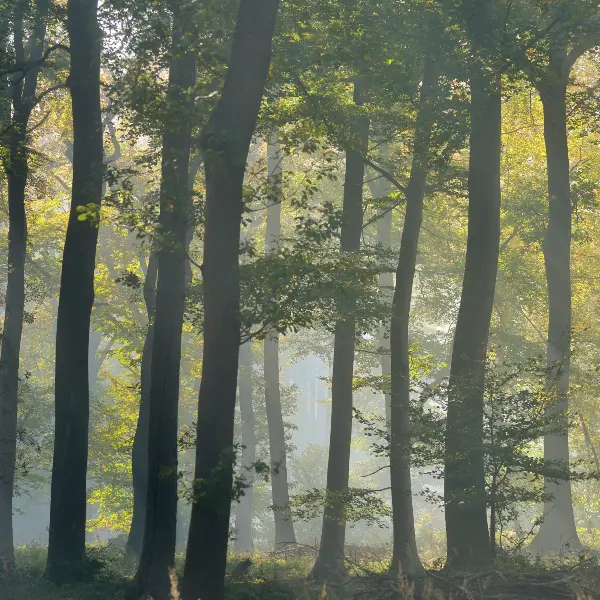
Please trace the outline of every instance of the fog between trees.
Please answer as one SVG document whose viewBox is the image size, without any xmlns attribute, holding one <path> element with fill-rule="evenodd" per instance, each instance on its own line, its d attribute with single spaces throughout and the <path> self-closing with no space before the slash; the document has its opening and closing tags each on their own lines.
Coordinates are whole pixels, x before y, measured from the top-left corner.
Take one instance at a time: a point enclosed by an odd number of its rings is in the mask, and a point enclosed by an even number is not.
<svg viewBox="0 0 600 600">
<path fill-rule="evenodd" d="M 598 303 L 600 7 L 586 0 L 441 2 L 246 0 L 236 1 L 0 0 L 0 231 L 0 287 L 3 324 L 0 353 L 0 558 L 5 598 L 74 593 L 79 597 L 215 600 L 240 594 L 435 597 L 425 580 L 438 577 L 439 594 L 467 594 L 456 581 L 493 577 L 474 597 L 527 597 L 522 580 L 559 594 L 564 566 L 577 559 L 577 589 L 595 598 L 594 587 L 582 572 L 599 547 Z"/>
</svg>

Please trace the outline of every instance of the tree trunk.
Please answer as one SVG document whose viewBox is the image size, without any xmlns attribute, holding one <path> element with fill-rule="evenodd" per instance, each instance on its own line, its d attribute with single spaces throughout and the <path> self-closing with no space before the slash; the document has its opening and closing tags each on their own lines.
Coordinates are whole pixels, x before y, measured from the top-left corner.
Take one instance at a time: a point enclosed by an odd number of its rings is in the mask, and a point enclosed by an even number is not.
<svg viewBox="0 0 600 600">
<path fill-rule="evenodd" d="M 388 319 L 380 328 L 378 334 L 378 341 L 381 353 L 381 369 L 384 385 L 388 388 L 391 383 L 390 329 L 390 320 Z M 385 250 L 389 250 L 391 243 L 393 212 L 389 206 L 384 206 L 381 215 L 377 221 L 377 234 L 376 238 L 377 244 L 382 246 Z M 392 272 L 388 272 L 379 274 L 379 286 L 381 295 L 389 304 L 390 315 L 394 289 L 394 281 Z M 386 178 L 379 176 L 376 180 L 372 181 L 369 185 L 373 199 L 378 200 L 388 196 L 392 187 Z M 384 391 L 384 405 L 387 427 L 389 434 L 391 419 L 391 395 L 390 391 Z M 387 156 L 387 148 L 383 149 L 383 154 Z"/>
<path fill-rule="evenodd" d="M 141 553 L 143 543 L 146 507 L 146 500 L 148 469 L 148 437 L 149 427 L 151 372 L 154 332 L 154 320 L 156 301 L 156 283 L 158 272 L 158 257 L 154 245 L 151 250 L 145 277 L 143 293 L 148 319 L 148 324 L 142 353 L 140 383 L 140 404 L 132 451 L 133 510 L 130 530 L 127 542 L 126 550 L 129 555 L 139 557 Z"/>
<path fill-rule="evenodd" d="M 409 319 L 423 210 L 425 187 L 428 169 L 431 131 L 433 123 L 433 107 L 435 90 L 438 76 L 434 61 L 427 60 L 422 84 L 419 111 L 415 127 L 415 137 L 411 172 L 406 194 L 406 211 L 397 270 L 392 310 L 390 343 L 391 353 L 391 426 L 390 469 L 393 516 L 393 548 L 392 569 L 411 577 L 424 573 L 418 554 L 415 534 L 411 476 L 410 405 L 410 391 Z"/>
<path fill-rule="evenodd" d="M 272 497 L 275 529 L 275 550 L 285 545 L 296 543 L 293 521 L 289 506 L 289 490 L 287 469 L 285 432 L 280 395 L 279 338 L 276 332 L 271 332 L 264 341 L 264 358 L 265 402 L 269 437 Z M 267 254 L 277 252 L 281 230 L 282 172 L 282 156 L 277 138 L 270 140 L 268 147 L 268 172 L 273 191 L 274 202 L 267 207 L 266 248 Z"/>
<path fill-rule="evenodd" d="M 490 505 L 490 518 L 489 522 L 491 550 L 492 558 L 496 558 L 497 548 L 496 535 L 497 527 L 496 500 L 497 499 L 493 498 Z M 494 476 L 493 489 L 495 489 L 496 480 Z"/>
<path fill-rule="evenodd" d="M 13 112 L 8 140 L 8 156 L 3 160 L 8 183 L 8 203 L 9 219 L 6 299 L 0 356 L 0 569 L 12 566 L 14 562 L 14 549 L 12 515 L 16 457 L 19 372 L 20 352 L 25 301 L 25 268 L 27 232 L 25 194 L 29 168 L 28 161 L 27 130 L 31 113 L 34 106 L 39 69 L 31 69 L 23 80 L 13 82 L 12 97 Z M 46 30 L 47 4 L 45 0 L 39 0 L 37 22 L 31 35 L 29 56 L 25 57 L 25 49 L 23 45 L 23 5 L 18 5 L 14 21 L 14 43 L 17 60 L 38 61 L 42 56 Z"/>
<path fill-rule="evenodd" d="M 449 387 L 444 485 L 447 544 L 447 567 L 454 570 L 470 570 L 488 566 L 492 559 L 487 519 L 483 446 L 483 404 L 486 358 L 498 263 L 500 222 L 501 82 L 492 65 L 483 64 L 490 58 L 481 56 L 481 51 L 490 44 L 494 18 L 492 0 L 474 0 L 466 3 L 468 25 L 473 54 L 470 78 L 471 94 L 471 116 L 470 157 L 468 183 L 469 197 L 467 251 L 462 293 L 453 349 Z"/>
<path fill-rule="evenodd" d="M 75 579 L 80 576 L 85 554 L 86 495 L 89 417 L 89 388 L 88 355 L 91 313 L 94 301 L 94 274 L 104 167 L 100 91 L 100 57 L 102 41 L 97 18 L 97 0 L 69 0 L 67 4 L 67 25 L 71 51 L 70 88 L 72 103 L 74 133 L 72 199 L 63 255 L 57 322 L 55 386 L 55 435 L 51 491 L 49 541 L 46 577 L 55 582 Z M 80 220 L 78 207 L 87 205 L 95 207 L 84 221 Z"/>
<path fill-rule="evenodd" d="M 187 249 L 191 217 L 191 197 L 188 184 L 192 126 L 188 115 L 193 108 L 193 97 L 187 91 L 194 88 L 196 79 L 196 56 L 187 50 L 191 18 L 185 6 L 176 11 L 173 24 L 168 92 L 171 109 L 177 113 L 163 131 L 162 172 L 160 195 L 160 217 L 157 243 L 158 272 L 150 384 L 147 460 L 148 464 L 145 524 L 142 550 L 136 577 L 136 587 L 140 596 L 161 600 L 168 598 L 170 586 L 169 572 L 174 566 L 176 538 L 178 467 L 178 410 L 182 329 L 185 305 Z"/>
<path fill-rule="evenodd" d="M 146 507 L 146 498 L 148 467 L 149 398 L 150 396 L 151 372 L 154 332 L 154 318 L 156 302 L 156 284 L 158 272 L 158 258 L 156 250 L 156 243 L 152 245 L 144 283 L 144 299 L 148 320 L 148 324 L 142 354 L 140 381 L 141 385 L 140 396 L 140 404 L 132 452 L 133 509 L 131 526 L 127 542 L 126 551 L 131 556 L 140 556 L 143 543 Z M 188 191 L 192 195 L 195 182 L 202 163 L 201 155 L 196 155 L 190 159 L 188 183 Z M 185 278 L 186 286 L 192 281 L 192 274 L 190 262 L 186 260 L 185 266 L 186 270 Z M 193 238 L 194 228 L 193 224 L 189 224 L 186 239 L 186 252 Z"/>
<path fill-rule="evenodd" d="M 594 463 L 596 473 L 600 478 L 600 461 L 596 450 L 590 435 L 589 430 L 584 419 L 580 413 L 579 417 L 582 428 L 583 433 L 585 442 L 592 456 Z"/>
<path fill-rule="evenodd" d="M 331 421 L 326 493 L 327 499 L 324 509 L 323 523 L 319 553 L 311 574 L 316 580 L 344 580 L 347 576 L 344 551 L 346 527 L 344 494 L 348 493 L 353 413 L 353 372 L 356 340 L 355 319 L 353 314 L 354 302 L 348 302 L 349 306 L 341 307 L 346 316 L 337 322 L 335 328 L 332 387 Z M 367 151 L 369 128 L 367 117 L 361 117 L 356 121 L 354 133 L 356 147 L 346 152 L 346 160 L 341 237 L 341 252 L 359 252 L 363 218 L 364 157 Z M 357 80 L 354 87 L 354 103 L 361 106 L 364 101 L 363 83 Z"/>
<path fill-rule="evenodd" d="M 184 573 L 183 600 L 219 600 L 223 599 L 231 503 L 234 455 L 233 440 L 240 331 L 239 303 L 240 299 L 239 254 L 244 175 L 251 139 L 254 131 L 270 65 L 272 41 L 279 4 L 279 0 L 241 0 L 230 59 L 222 95 L 202 135 L 202 145 L 205 162 L 206 184 L 206 206 L 204 252 L 204 348 L 198 412 L 194 500 Z"/>
<path fill-rule="evenodd" d="M 235 523 L 236 533 L 236 539 L 235 548 L 238 553 L 251 553 L 253 549 L 253 486 L 252 482 L 254 475 L 253 471 L 256 460 L 256 447 L 253 402 L 253 384 L 252 380 L 253 360 L 252 341 L 240 345 L 238 382 L 240 411 L 242 424 L 242 439 L 241 476 L 245 482 L 246 488 L 237 506 Z"/>
<path fill-rule="evenodd" d="M 566 56 L 565 50 L 553 50 L 551 54 L 549 78 L 540 86 L 544 112 L 544 134 L 547 158 L 549 206 L 547 230 L 543 245 L 548 291 L 549 321 L 547 349 L 548 385 L 553 394 L 555 403 L 549 410 L 560 414 L 561 432 L 546 435 L 544 441 L 544 458 L 548 461 L 558 461 L 567 466 L 569 462 L 569 447 L 568 424 L 571 328 L 571 285 L 570 262 L 571 228 L 570 167 L 568 149 L 566 95 L 568 74 L 563 73 Z M 567 550 L 574 551 L 582 548 L 577 534 L 574 516 L 570 481 L 555 481 L 545 479 L 545 491 L 553 497 L 545 503 L 543 522 L 530 547 L 533 552 L 541 554 L 551 554 Z"/>
</svg>

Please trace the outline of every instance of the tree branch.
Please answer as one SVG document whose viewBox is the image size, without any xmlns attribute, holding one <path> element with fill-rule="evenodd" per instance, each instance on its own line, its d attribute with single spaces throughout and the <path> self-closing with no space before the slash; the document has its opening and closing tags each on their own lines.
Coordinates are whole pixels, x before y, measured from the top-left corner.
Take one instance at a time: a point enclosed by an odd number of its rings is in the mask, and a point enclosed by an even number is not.
<svg viewBox="0 0 600 600">
<path fill-rule="evenodd" d="M 47 48 L 47 49 L 39 60 L 34 61 L 30 61 L 24 64 L 14 66 L 8 69 L 0 71 L 0 77 L 17 73 L 21 73 L 23 75 L 18 79 L 21 80 L 29 70 L 35 67 L 41 66 L 50 56 L 54 52 L 58 50 L 62 50 L 70 54 L 70 48 L 62 44 L 55 44 Z"/>
<path fill-rule="evenodd" d="M 367 157 L 363 155 L 362 159 L 366 165 L 379 173 L 397 188 L 400 192 L 406 193 L 406 187 L 401 184 L 393 175 L 383 168 L 375 164 Z M 310 93 L 300 78 L 296 75 L 295 80 L 296 84 L 300 89 L 304 95 L 314 106 L 315 103 L 310 98 Z M 338 140 L 343 147 L 345 145 L 343 140 Z M 317 110 L 323 112 L 320 106 L 316 106 Z M 330 135 L 333 137 L 337 137 L 334 133 L 330 131 Z M 327 123 L 327 117 L 325 114 L 325 123 Z"/>
<path fill-rule="evenodd" d="M 593 41 L 588 39 L 587 41 L 582 41 L 573 47 L 569 53 L 567 54 L 565 67 L 567 75 L 569 75 L 573 66 L 578 59 L 584 54 L 596 46 L 600 44 L 600 38 Z"/>
<path fill-rule="evenodd" d="M 52 86 L 44 91 L 34 99 L 33 105 L 32 107 L 36 106 L 42 102 L 47 96 L 61 89 L 65 89 L 69 88 L 69 82 L 64 82 L 59 84 Z"/>
</svg>

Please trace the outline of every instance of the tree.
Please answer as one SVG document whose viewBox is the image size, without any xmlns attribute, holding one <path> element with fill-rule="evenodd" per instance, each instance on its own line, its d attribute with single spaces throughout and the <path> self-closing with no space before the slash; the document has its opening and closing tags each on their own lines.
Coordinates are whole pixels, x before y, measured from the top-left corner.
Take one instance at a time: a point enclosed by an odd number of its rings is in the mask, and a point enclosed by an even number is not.
<svg viewBox="0 0 600 600">
<path fill-rule="evenodd" d="M 568 421 L 571 351 L 572 303 L 571 258 L 572 221 L 571 183 L 567 123 L 567 89 L 572 69 L 577 59 L 600 42 L 597 32 L 600 16 L 596 5 L 574 2 L 564 6 L 550 5 L 545 13 L 553 24 L 531 38 L 531 47 L 509 45 L 509 51 L 518 67 L 523 70 L 539 93 L 543 105 L 548 191 L 548 223 L 543 244 L 544 261 L 546 274 L 549 318 L 547 344 L 548 386 L 559 400 L 551 409 L 562 414 L 563 430 L 550 433 L 544 437 L 544 456 L 550 463 L 558 461 L 569 465 Z M 563 546 L 575 551 L 582 547 L 578 537 L 575 522 L 570 481 L 547 478 L 545 484 L 548 499 L 545 504 L 542 524 L 530 547 L 532 551 L 543 554 L 561 551 Z M 533 23 L 527 23 L 528 28 L 533 28 Z M 528 54 L 533 49 L 535 54 Z"/>
<path fill-rule="evenodd" d="M 272 500 L 275 528 L 275 549 L 296 541 L 292 517 L 289 507 L 289 492 L 285 433 L 281 402 L 279 358 L 279 335 L 274 331 L 268 334 L 264 341 L 264 359 L 265 403 L 268 423 Z M 268 256 L 276 253 L 280 245 L 282 188 L 282 163 L 283 157 L 278 139 L 274 137 L 268 141 L 268 172 L 271 192 L 267 209 L 266 252 Z"/>
<path fill-rule="evenodd" d="M 156 284 L 158 272 L 158 257 L 155 247 L 151 249 L 144 280 L 143 293 L 148 321 L 142 352 L 140 379 L 140 402 L 138 418 L 132 450 L 133 511 L 130 530 L 127 542 L 127 553 L 139 557 L 143 546 L 146 505 L 148 466 L 149 428 L 149 417 L 152 357 L 154 338 L 154 322 L 156 302 Z"/>
<path fill-rule="evenodd" d="M 240 478 L 243 485 L 242 495 L 238 502 L 235 518 L 235 527 L 236 531 L 235 544 L 236 551 L 240 553 L 250 553 L 253 549 L 253 522 L 254 512 L 253 499 L 254 493 L 252 480 L 250 480 L 256 459 L 256 444 L 253 402 L 253 384 L 252 380 L 253 360 L 252 342 L 248 341 L 240 346 L 238 382 L 242 437 L 241 473 Z"/>
<path fill-rule="evenodd" d="M 148 263 L 145 267 L 145 276 L 143 288 L 143 295 L 148 321 L 142 351 L 140 377 L 140 402 L 137 422 L 132 450 L 133 511 L 126 549 L 129 554 L 139 557 L 143 543 L 146 507 L 148 464 L 150 392 L 151 386 L 152 358 L 154 338 L 154 325 L 156 301 L 156 286 L 158 271 L 158 258 L 157 251 L 159 242 L 157 238 L 151 245 Z M 195 155 L 190 160 L 188 183 L 188 191 L 191 197 L 193 193 L 194 184 L 201 166 L 200 155 Z M 193 224 L 188 221 L 188 229 L 186 235 L 185 249 L 187 254 L 194 230 Z M 186 285 L 190 284 L 192 276 L 189 262 L 186 258 Z"/>
<path fill-rule="evenodd" d="M 548 78 L 539 86 L 544 110 L 544 136 L 547 154 L 549 207 L 548 212 L 548 225 L 543 245 L 548 292 L 549 317 L 547 351 L 547 358 L 549 369 L 549 385 L 555 388 L 556 395 L 562 401 L 553 408 L 563 413 L 564 428 L 561 432 L 549 434 L 544 437 L 544 456 L 549 461 L 563 460 L 568 466 L 569 460 L 569 448 L 567 419 L 571 345 L 571 261 L 570 257 L 571 229 L 570 168 L 567 135 L 567 114 L 566 91 L 569 73 L 566 48 L 555 46 L 551 48 Z M 546 479 L 546 493 L 553 498 L 545 503 L 544 520 L 538 533 L 532 544 L 532 548 L 545 552 L 563 544 L 572 549 L 581 548 L 576 529 L 574 516 L 570 482 Z"/>
<path fill-rule="evenodd" d="M 471 95 L 471 123 L 468 185 L 469 201 L 467 250 L 461 299 L 453 346 L 447 419 L 444 494 L 448 557 L 448 567 L 455 570 L 470 570 L 489 565 L 492 559 L 486 511 L 484 463 L 482 448 L 485 365 L 497 274 L 500 230 L 500 180 L 501 94 L 499 69 L 489 61 L 494 50 L 493 40 L 495 24 L 492 0 L 465 0 L 463 7 L 471 49 L 470 81 Z"/>
<path fill-rule="evenodd" d="M 426 58 L 425 63 L 418 117 L 415 126 L 415 135 L 411 173 L 406 192 L 406 212 L 396 275 L 396 283 L 393 299 L 390 332 L 391 372 L 390 469 L 393 516 L 393 548 L 392 567 L 411 577 L 422 573 L 423 569 L 418 556 L 414 527 L 410 458 L 410 395 L 411 391 L 410 368 L 409 318 L 422 217 L 425 186 L 429 163 L 430 140 L 434 117 L 433 113 L 438 74 L 434 59 Z"/>
<path fill-rule="evenodd" d="M 348 490 L 352 428 L 353 388 L 354 357 L 356 342 L 356 322 L 353 313 L 354 303 L 351 299 L 348 303 L 340 302 L 339 311 L 342 317 L 336 322 L 332 379 L 332 400 L 331 427 L 327 477 L 327 499 L 325 504 L 319 553 L 310 576 L 319 580 L 342 579 L 347 576 L 344 551 L 346 526 L 344 512 L 344 493 Z M 365 165 L 364 158 L 367 152 L 369 128 L 368 118 L 360 113 L 353 124 L 353 147 L 346 152 L 346 159 L 341 237 L 341 252 L 354 253 L 359 252 L 363 222 L 363 192 Z M 358 108 L 366 101 L 366 82 L 358 78 L 354 83 L 353 101 Z"/>
<path fill-rule="evenodd" d="M 77 577 L 85 557 L 86 483 L 88 447 L 89 398 L 88 351 L 91 313 L 94 301 L 94 273 L 104 169 L 100 88 L 100 57 L 102 44 L 97 12 L 97 0 L 69 0 L 67 4 L 67 27 L 70 43 L 71 65 L 69 79 L 73 116 L 73 175 L 71 204 L 63 257 L 57 322 L 55 382 L 55 436 L 52 475 L 48 555 L 46 577 L 56 583 Z"/>
<path fill-rule="evenodd" d="M 136 586 L 139 594 L 153 597 L 157 600 L 168 597 L 170 588 L 169 572 L 174 566 L 176 541 L 178 465 L 178 416 L 182 329 L 185 306 L 188 233 L 192 217 L 190 192 L 188 183 L 192 132 L 192 124 L 189 114 L 193 111 L 196 76 L 196 58 L 189 45 L 195 17 L 194 7 L 193 3 L 173 6 L 173 23 L 167 99 L 172 111 L 164 125 L 162 150 L 159 227 L 157 240 L 158 270 L 150 384 L 148 436 L 148 468 L 144 538 L 136 579 Z"/>
<path fill-rule="evenodd" d="M 29 146 L 28 133 L 30 117 L 35 106 L 40 62 L 44 50 L 48 4 L 45 0 L 38 0 L 28 41 L 25 46 L 25 7 L 23 3 L 15 3 L 14 28 L 14 50 L 18 68 L 22 69 L 13 75 L 11 87 L 12 113 L 4 134 L 8 151 L 2 154 L 8 185 L 9 230 L 8 235 L 8 271 L 5 296 L 6 304 L 0 354 L 0 567 L 14 564 L 13 522 L 13 501 L 17 440 L 17 414 L 20 352 L 25 304 L 25 271 L 27 230 L 25 196 L 29 167 Z"/>
<path fill-rule="evenodd" d="M 223 596 L 232 490 L 234 452 L 233 437 L 240 334 L 240 299 L 239 254 L 244 175 L 248 153 L 268 75 L 273 37 L 279 4 L 278 0 L 241 0 L 227 72 L 221 97 L 201 136 L 201 145 L 205 163 L 206 185 L 206 204 L 203 272 L 204 276 L 204 349 L 198 411 L 193 503 L 182 593 L 185 600 L 221 600 Z"/>
<path fill-rule="evenodd" d="M 369 186 L 373 200 L 378 203 L 385 199 L 385 204 L 382 208 L 381 214 L 377 220 L 377 232 L 376 243 L 386 250 L 390 250 L 393 219 L 393 211 L 388 198 L 392 188 L 388 180 L 380 174 L 376 179 L 370 182 Z M 378 340 L 381 352 L 381 370 L 383 379 L 389 382 L 391 378 L 391 364 L 389 330 L 389 318 L 378 331 Z M 382 272 L 379 276 L 379 284 L 381 295 L 387 299 L 391 307 L 394 290 L 394 280 L 392 272 Z M 385 414 L 389 426 L 391 422 L 391 397 L 388 389 L 384 391 Z M 388 154 L 388 148 L 382 144 L 381 152 L 384 157 Z"/>
</svg>

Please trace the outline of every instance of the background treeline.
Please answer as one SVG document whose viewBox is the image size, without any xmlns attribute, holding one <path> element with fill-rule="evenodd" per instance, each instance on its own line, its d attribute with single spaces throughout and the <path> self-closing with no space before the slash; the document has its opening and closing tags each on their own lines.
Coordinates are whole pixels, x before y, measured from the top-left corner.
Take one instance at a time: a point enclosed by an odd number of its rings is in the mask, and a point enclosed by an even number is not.
<svg viewBox="0 0 600 600">
<path fill-rule="evenodd" d="M 61 585 L 92 578 L 90 548 L 111 540 L 135 571 L 134 595 L 162 600 L 173 593 L 176 553 L 185 552 L 180 587 L 183 600 L 223 598 L 228 553 L 314 548 L 312 580 L 346 582 L 358 547 L 377 549 L 393 576 L 420 577 L 436 558 L 450 572 L 483 572 L 509 552 L 560 555 L 597 548 L 600 468 L 598 275 L 600 216 L 600 7 L 590 0 L 336 1 L 0 0 L 0 230 L 0 288 L 3 323 L 0 354 L 0 559 L 6 578 L 18 567 L 14 548 L 26 543 L 48 549 L 44 578 Z"/>
</svg>

